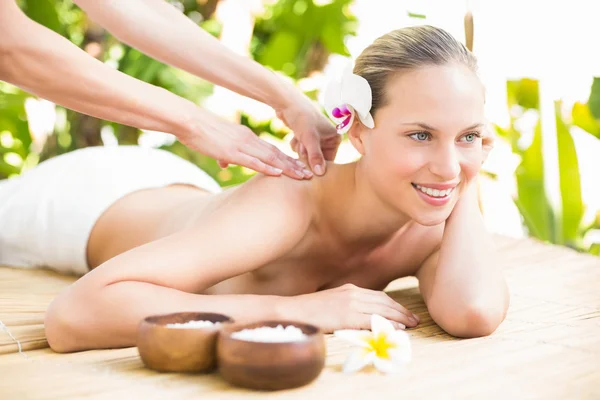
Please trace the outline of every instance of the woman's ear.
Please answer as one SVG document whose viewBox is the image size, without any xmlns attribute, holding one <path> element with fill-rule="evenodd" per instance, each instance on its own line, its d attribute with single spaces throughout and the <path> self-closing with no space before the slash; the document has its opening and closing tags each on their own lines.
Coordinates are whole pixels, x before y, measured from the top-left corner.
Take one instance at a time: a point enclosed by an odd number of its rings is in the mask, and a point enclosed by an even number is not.
<svg viewBox="0 0 600 400">
<path fill-rule="evenodd" d="M 348 137 L 350 141 L 355 148 L 360 154 L 364 156 L 365 152 L 364 145 L 364 134 L 366 129 L 363 125 L 358 118 L 355 118 L 351 127 L 348 131 Z"/>
</svg>

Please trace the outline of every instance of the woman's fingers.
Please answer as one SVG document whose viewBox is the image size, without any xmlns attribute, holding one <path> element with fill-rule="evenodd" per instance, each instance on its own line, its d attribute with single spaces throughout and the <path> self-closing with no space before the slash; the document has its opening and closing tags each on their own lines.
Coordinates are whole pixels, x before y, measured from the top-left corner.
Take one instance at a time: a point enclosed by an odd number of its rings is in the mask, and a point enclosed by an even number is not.
<svg viewBox="0 0 600 400">
<path fill-rule="evenodd" d="M 393 319 L 403 323 L 408 326 L 413 327 L 417 325 L 419 321 L 418 317 L 393 299 L 387 294 L 385 292 L 366 289 L 362 289 L 365 297 L 364 300 L 367 303 L 376 304 L 382 311 L 395 316 Z"/>
<path fill-rule="evenodd" d="M 414 320 L 415 324 L 419 322 L 419 320 L 418 316 L 410 311 L 390 297 L 388 294 L 384 293 L 381 295 L 383 303 L 392 308 L 393 308 L 409 317 L 409 319 Z"/>
<path fill-rule="evenodd" d="M 377 314 L 387 319 L 392 325 L 396 330 L 401 329 L 406 329 L 406 325 L 404 323 L 396 321 L 391 315 L 383 315 L 379 312 L 365 312 L 360 314 L 356 316 L 356 322 L 353 327 L 353 329 L 366 330 L 370 330 L 372 326 L 371 325 L 371 314 Z"/>
<path fill-rule="evenodd" d="M 402 324 L 402 330 L 407 326 L 412 327 L 416 326 L 416 322 L 410 319 L 410 317 L 394 308 L 384 304 L 378 303 L 366 303 L 361 310 L 363 312 L 370 315 L 373 314 L 377 314 L 393 322 Z"/>
</svg>

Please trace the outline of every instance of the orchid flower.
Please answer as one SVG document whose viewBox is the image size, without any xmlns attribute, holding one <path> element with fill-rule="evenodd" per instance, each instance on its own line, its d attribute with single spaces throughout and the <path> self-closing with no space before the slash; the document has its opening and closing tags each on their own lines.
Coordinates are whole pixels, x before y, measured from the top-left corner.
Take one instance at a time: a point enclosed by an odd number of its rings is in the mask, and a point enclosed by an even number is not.
<svg viewBox="0 0 600 400">
<path fill-rule="evenodd" d="M 367 128 L 374 128 L 374 121 L 370 113 L 372 105 L 372 92 L 368 81 L 363 77 L 353 74 L 352 69 L 352 63 L 349 63 L 340 77 L 332 80 L 325 90 L 324 99 L 325 108 L 328 114 L 336 124 L 336 128 L 340 134 L 346 133 L 352 125 L 356 114 L 360 120 Z"/>
<path fill-rule="evenodd" d="M 334 332 L 334 336 L 361 347 L 350 354 L 343 367 L 343 373 L 350 373 L 358 371 L 372 363 L 380 372 L 389 373 L 398 372 L 406 364 L 410 361 L 412 353 L 409 336 L 404 330 L 395 330 L 390 321 L 374 313 L 371 317 L 371 331 L 365 330 L 338 330 Z"/>
</svg>

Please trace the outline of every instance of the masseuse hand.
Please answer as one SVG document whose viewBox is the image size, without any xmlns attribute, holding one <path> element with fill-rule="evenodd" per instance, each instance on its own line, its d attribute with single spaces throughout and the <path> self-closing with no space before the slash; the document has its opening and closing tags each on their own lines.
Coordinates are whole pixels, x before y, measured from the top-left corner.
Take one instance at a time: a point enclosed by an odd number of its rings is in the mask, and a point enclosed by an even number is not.
<svg viewBox="0 0 600 400">
<path fill-rule="evenodd" d="M 341 329 L 371 329 L 371 314 L 377 314 L 391 321 L 397 330 L 416 326 L 419 322 L 416 316 L 383 292 L 361 288 L 351 284 L 347 284 L 339 287 L 309 294 L 290 297 L 284 299 L 285 313 L 293 318 L 316 325 L 328 333 Z"/>
<path fill-rule="evenodd" d="M 318 175 L 323 175 L 326 171 L 326 165 L 325 160 L 330 161 L 334 160 L 342 138 L 336 131 L 332 123 L 303 95 L 294 90 L 290 90 L 288 104 L 276 111 L 278 117 L 293 131 L 294 137 L 290 143 L 292 148 L 299 156 L 302 161 L 297 161 L 293 164 L 293 159 L 285 155 L 273 146 L 257 139 L 255 135 L 247 129 L 238 130 L 235 132 L 245 139 L 240 143 L 246 145 L 235 149 L 232 153 L 238 157 L 218 157 L 220 167 L 225 168 L 229 164 L 239 164 L 270 175 L 277 175 L 281 168 L 286 175 L 293 177 L 311 177 L 313 172 Z M 245 149 L 252 150 L 253 154 L 244 153 Z M 310 170 L 305 169 L 305 163 L 309 164 Z M 297 174 L 302 172 L 303 176 Z M 262 155 L 262 158 L 255 155 Z"/>
<path fill-rule="evenodd" d="M 224 169 L 229 164 L 241 165 L 264 174 L 277 176 L 283 174 L 296 179 L 310 178 L 313 174 L 306 167 L 304 163 L 286 155 L 274 146 L 261 139 L 247 127 L 224 120 L 198 107 L 198 120 L 192 123 L 188 130 L 188 134 L 180 136 L 180 140 L 187 146 L 219 161 L 219 165 Z"/>
<path fill-rule="evenodd" d="M 278 117 L 289 127 L 294 131 L 294 137 L 290 143 L 293 150 L 299 155 L 301 159 L 309 164 L 312 171 L 318 175 L 325 174 L 326 165 L 325 160 L 330 161 L 334 160 L 341 142 L 341 137 L 331 122 L 311 104 L 309 100 L 303 95 L 297 95 L 297 100 L 290 102 L 288 106 L 277 111 Z"/>
</svg>

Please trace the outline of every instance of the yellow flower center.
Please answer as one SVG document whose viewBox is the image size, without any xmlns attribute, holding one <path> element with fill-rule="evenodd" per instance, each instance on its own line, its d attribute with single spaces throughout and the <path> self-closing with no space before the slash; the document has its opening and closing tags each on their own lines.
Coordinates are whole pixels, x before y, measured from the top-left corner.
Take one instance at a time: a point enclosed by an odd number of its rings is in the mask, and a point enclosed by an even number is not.
<svg viewBox="0 0 600 400">
<path fill-rule="evenodd" d="M 367 341 L 371 351 L 374 351 L 377 357 L 386 359 L 390 358 L 388 350 L 396 348 L 395 344 L 387 340 L 387 335 L 381 333 L 377 336 L 371 336 Z"/>
</svg>

